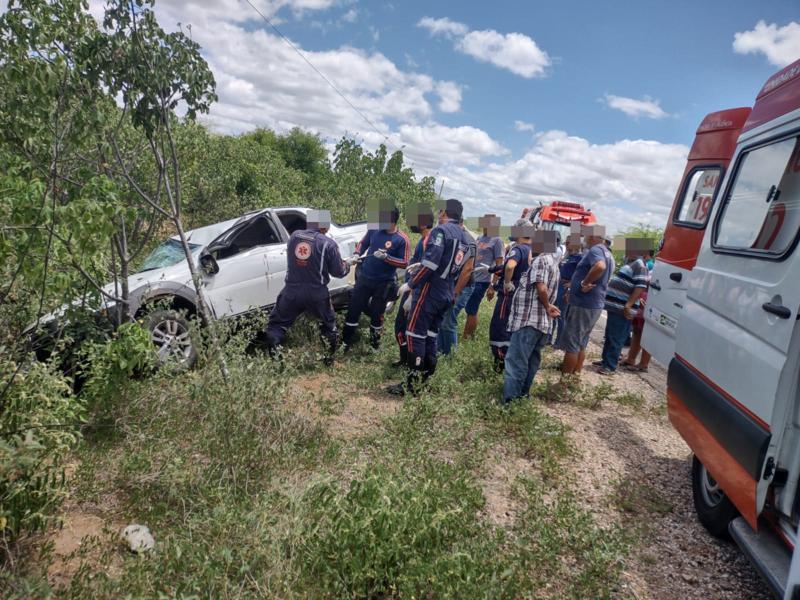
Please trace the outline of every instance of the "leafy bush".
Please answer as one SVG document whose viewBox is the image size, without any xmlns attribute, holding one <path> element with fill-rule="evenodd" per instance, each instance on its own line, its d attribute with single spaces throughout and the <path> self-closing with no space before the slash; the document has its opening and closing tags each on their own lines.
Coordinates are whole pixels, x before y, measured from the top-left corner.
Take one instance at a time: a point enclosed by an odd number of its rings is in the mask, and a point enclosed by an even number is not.
<svg viewBox="0 0 800 600">
<path fill-rule="evenodd" d="M 87 380 L 84 390 L 85 395 L 95 407 L 108 403 L 116 398 L 122 385 L 133 376 L 153 367 L 157 361 L 149 333 L 136 323 L 125 323 L 118 328 L 113 338 L 104 344 L 93 342 L 87 345 L 85 352 L 85 360 Z"/>
<path fill-rule="evenodd" d="M 6 539 L 16 539 L 24 532 L 31 532 L 42 529 L 49 520 L 49 509 L 60 500 L 64 482 L 64 458 L 79 437 L 77 426 L 83 416 L 83 403 L 72 396 L 69 381 L 51 365 L 35 362 L 18 371 L 19 365 L 6 361 L 0 367 L 5 393 L 0 405 L 0 530 Z"/>
</svg>

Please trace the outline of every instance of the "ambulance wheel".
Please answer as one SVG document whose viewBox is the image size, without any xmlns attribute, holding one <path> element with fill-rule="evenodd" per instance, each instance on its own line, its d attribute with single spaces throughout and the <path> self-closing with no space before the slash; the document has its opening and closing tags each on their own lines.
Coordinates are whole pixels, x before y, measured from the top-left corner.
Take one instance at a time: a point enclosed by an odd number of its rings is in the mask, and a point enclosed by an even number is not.
<svg viewBox="0 0 800 600">
<path fill-rule="evenodd" d="M 197 351 L 191 338 L 189 324 L 184 315 L 173 310 L 157 310 L 148 314 L 142 324 L 150 334 L 157 353 L 158 361 L 161 366 L 167 366 L 180 369 L 191 369 L 197 361 Z"/>
<path fill-rule="evenodd" d="M 693 455 L 692 470 L 692 486 L 695 509 L 699 520 L 708 531 L 714 536 L 725 539 L 729 538 L 728 525 L 738 514 L 736 508 L 726 496 L 715 480 L 697 457 Z"/>
</svg>

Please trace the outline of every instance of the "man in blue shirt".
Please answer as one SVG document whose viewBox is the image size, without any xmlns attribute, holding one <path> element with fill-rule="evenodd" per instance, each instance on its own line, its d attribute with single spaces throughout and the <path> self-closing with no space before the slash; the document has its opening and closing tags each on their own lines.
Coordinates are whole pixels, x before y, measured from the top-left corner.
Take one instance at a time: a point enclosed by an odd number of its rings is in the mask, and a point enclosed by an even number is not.
<svg viewBox="0 0 800 600">
<path fill-rule="evenodd" d="M 562 314 L 554 319 L 554 336 L 557 344 L 561 337 L 563 331 L 564 317 L 567 307 L 566 296 L 574 273 L 584 254 L 581 241 L 581 235 L 578 233 L 568 235 L 566 245 L 567 257 L 560 263 L 560 273 L 556 305 Z"/>
<path fill-rule="evenodd" d="M 500 277 L 494 288 L 489 290 L 488 297 L 492 298 L 496 289 L 497 297 L 489 331 L 489 341 L 494 360 L 494 368 L 498 373 L 503 371 L 505 355 L 510 344 L 511 335 L 508 330 L 507 326 L 514 294 L 521 277 L 529 269 L 531 250 L 530 243 L 534 228 L 526 219 L 519 219 L 513 227 L 510 238 L 514 245 L 508 252 L 505 258 Z"/>
<path fill-rule="evenodd" d="M 338 334 L 335 315 L 327 286 L 331 276 L 338 278 L 346 276 L 350 269 L 350 263 L 342 260 L 337 243 L 325 235 L 330 227 L 330 211 L 310 211 L 307 220 L 307 229 L 293 232 L 287 246 L 287 272 L 284 286 L 270 315 L 266 331 L 267 346 L 271 356 L 276 357 L 287 331 L 301 314 L 308 313 L 321 321 L 321 331 L 329 346 L 329 352 L 325 360 L 326 364 L 331 364 L 338 345 Z"/>
<path fill-rule="evenodd" d="M 614 258 L 604 242 L 605 234 L 604 228 L 599 225 L 587 226 L 585 237 L 588 250 L 577 266 L 571 281 L 567 300 L 569 305 L 564 321 L 564 330 L 557 347 L 565 351 L 561 369 L 563 374 L 579 374 L 582 369 L 590 334 L 601 314 L 605 303 L 605 296 L 609 280 L 614 270 Z"/>
<path fill-rule="evenodd" d="M 410 261 L 410 267 L 414 266 L 418 267 L 423 255 L 428 236 L 434 224 L 434 215 L 429 204 L 418 203 L 406 208 L 405 219 L 412 233 L 421 235 Z M 398 344 L 400 355 L 399 360 L 391 365 L 396 367 L 405 366 L 408 361 L 407 340 L 406 336 L 407 322 L 407 313 L 405 309 L 406 302 L 412 291 L 408 290 L 398 298 L 398 308 L 395 320 L 395 338 Z M 409 281 L 412 275 L 411 269 L 409 267 L 405 272 L 405 282 Z"/>
<path fill-rule="evenodd" d="M 435 372 L 437 361 L 437 348 L 436 341 L 444 313 L 453 306 L 455 284 L 467 259 L 469 244 L 459 224 L 463 213 L 462 203 L 455 199 L 447 199 L 439 215 L 439 224 L 429 233 L 420 265 L 408 282 L 401 287 L 401 293 L 410 288 L 412 295 L 406 334 L 408 357 L 408 373 L 406 383 L 393 386 L 387 389 L 390 393 L 403 395 L 407 392 L 417 394 L 430 376 Z"/>
<path fill-rule="evenodd" d="M 365 311 L 370 317 L 370 343 L 373 349 L 379 349 L 386 305 L 389 295 L 395 291 L 396 277 L 396 270 L 406 268 L 409 263 L 410 247 L 408 236 L 397 228 L 399 212 L 393 205 L 389 211 L 381 210 L 378 225 L 382 228 L 369 229 L 356 248 L 356 254 L 363 257 L 355 286 L 352 292 L 343 330 L 343 343 L 346 352 L 352 343 L 359 325 L 360 314 Z"/>
</svg>

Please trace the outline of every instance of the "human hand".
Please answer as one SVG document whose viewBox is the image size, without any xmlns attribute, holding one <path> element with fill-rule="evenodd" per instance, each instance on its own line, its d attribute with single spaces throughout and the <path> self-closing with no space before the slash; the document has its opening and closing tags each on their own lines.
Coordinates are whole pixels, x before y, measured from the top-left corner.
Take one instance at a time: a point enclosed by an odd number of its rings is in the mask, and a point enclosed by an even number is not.
<svg viewBox="0 0 800 600">
<path fill-rule="evenodd" d="M 508 281 L 503 283 L 503 289 L 506 294 L 509 294 L 515 291 L 515 286 L 513 282 Z"/>
<path fill-rule="evenodd" d="M 377 259 L 382 261 L 386 259 L 387 255 L 386 251 L 382 249 L 379 249 L 374 252 L 372 256 Z"/>
<path fill-rule="evenodd" d="M 398 297 L 402 297 L 402 296 L 410 291 L 410 287 L 408 283 L 403 283 L 398 290 L 397 295 L 398 293 Z"/>
<path fill-rule="evenodd" d="M 561 315 L 561 311 L 560 310 L 557 306 L 551 304 L 547 306 L 547 310 L 548 314 L 551 318 L 555 318 Z"/>
<path fill-rule="evenodd" d="M 493 287 L 489 287 L 486 294 L 486 298 L 490 301 L 494 299 L 495 294 L 495 290 Z"/>
<path fill-rule="evenodd" d="M 597 285 L 593 283 L 586 283 L 582 281 L 581 284 L 581 290 L 583 293 L 587 293 L 594 289 Z"/>
<path fill-rule="evenodd" d="M 631 307 L 627 306 L 625 306 L 623 312 L 625 318 L 632 321 L 635 315 L 635 311 L 633 311 Z"/>
</svg>

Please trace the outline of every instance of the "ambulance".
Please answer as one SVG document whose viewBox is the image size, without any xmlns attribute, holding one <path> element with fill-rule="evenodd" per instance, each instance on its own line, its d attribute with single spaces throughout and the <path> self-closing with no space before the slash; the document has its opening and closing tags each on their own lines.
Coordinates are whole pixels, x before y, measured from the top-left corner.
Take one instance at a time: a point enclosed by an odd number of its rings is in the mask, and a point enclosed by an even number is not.
<svg viewBox="0 0 800 600">
<path fill-rule="evenodd" d="M 677 325 L 685 305 L 688 277 L 694 267 L 717 190 L 734 152 L 739 135 L 750 113 L 751 108 L 738 108 L 711 113 L 705 117 L 698 128 L 664 233 L 663 244 L 656 257 L 644 316 L 646 324 L 642 338 L 642 346 L 660 363 L 668 365 L 674 354 Z"/>
<path fill-rule="evenodd" d="M 700 520 L 714 535 L 730 535 L 757 568 L 778 598 L 800 598 L 800 553 L 794 553 L 800 519 L 800 397 L 797 392 L 800 375 L 800 252 L 797 242 L 800 235 L 800 60 L 773 75 L 762 88 L 741 130 L 728 168 L 710 199 L 708 215 L 699 207 L 697 225 L 705 220 L 704 231 L 694 267 L 676 270 L 687 289 L 675 328 L 675 351 L 668 363 L 667 394 L 669 418 L 693 451 L 692 484 L 695 507 Z M 676 268 L 673 254 L 667 252 L 665 264 Z M 713 183 L 710 179 L 700 190 L 707 195 Z M 653 314 L 645 329 L 655 327 Z"/>
</svg>

